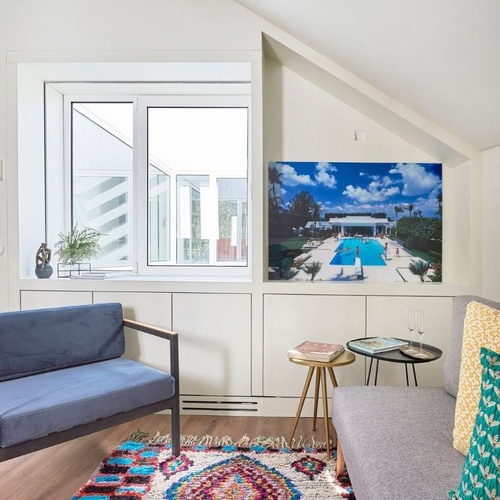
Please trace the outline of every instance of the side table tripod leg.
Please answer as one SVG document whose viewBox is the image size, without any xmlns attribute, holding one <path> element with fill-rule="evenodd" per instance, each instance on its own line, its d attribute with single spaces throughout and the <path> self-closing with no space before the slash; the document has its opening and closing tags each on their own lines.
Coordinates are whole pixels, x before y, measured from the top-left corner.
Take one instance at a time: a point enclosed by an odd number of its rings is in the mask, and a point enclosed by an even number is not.
<svg viewBox="0 0 500 500">
<path fill-rule="evenodd" d="M 326 377 L 326 373 L 325 368 L 317 368 L 320 372 L 321 376 L 322 393 L 323 403 L 323 408 L 325 428 L 325 438 L 326 442 L 327 454 L 328 460 L 330 457 L 330 444 L 329 427 L 328 404 L 327 390 Z"/>
<path fill-rule="evenodd" d="M 338 387 L 338 385 L 334 371 L 332 367 L 327 367 L 328 372 L 330 376 L 331 381 L 334 388 Z"/>
<path fill-rule="evenodd" d="M 412 363 L 413 374 L 414 378 L 415 386 L 418 386 L 417 377 L 416 372 L 415 365 L 416 364 Z"/>
<path fill-rule="evenodd" d="M 317 414 L 318 404 L 319 393 L 320 381 L 320 374 L 321 370 L 324 370 L 322 368 L 318 368 L 316 372 L 316 378 L 315 389 L 314 398 L 313 419 L 313 431 L 316 431 Z"/>
<path fill-rule="evenodd" d="M 368 373 L 366 381 L 366 385 L 368 386 L 370 381 L 372 368 L 373 362 L 373 358 L 370 358 L 370 361 Z"/>
<path fill-rule="evenodd" d="M 376 387 L 377 383 L 378 375 L 379 363 L 379 359 L 377 359 L 376 362 L 375 380 L 374 384 Z"/>
<path fill-rule="evenodd" d="M 303 389 L 300 401 L 295 418 L 294 425 L 289 442 L 291 446 L 293 437 L 295 433 L 301 413 L 310 384 L 314 371 L 314 367 L 309 367 L 309 369 Z"/>
</svg>

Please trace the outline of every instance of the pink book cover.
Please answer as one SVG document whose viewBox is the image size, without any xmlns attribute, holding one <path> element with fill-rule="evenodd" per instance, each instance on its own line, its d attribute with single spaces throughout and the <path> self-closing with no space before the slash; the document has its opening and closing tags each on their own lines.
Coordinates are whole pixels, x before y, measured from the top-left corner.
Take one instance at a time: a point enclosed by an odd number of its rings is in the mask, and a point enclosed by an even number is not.
<svg viewBox="0 0 500 500">
<path fill-rule="evenodd" d="M 299 357 L 313 359 L 325 359 L 330 360 L 344 351 L 344 346 L 340 344 L 325 343 L 310 341 L 306 341 L 289 350 L 288 355 L 290 357 Z"/>
</svg>

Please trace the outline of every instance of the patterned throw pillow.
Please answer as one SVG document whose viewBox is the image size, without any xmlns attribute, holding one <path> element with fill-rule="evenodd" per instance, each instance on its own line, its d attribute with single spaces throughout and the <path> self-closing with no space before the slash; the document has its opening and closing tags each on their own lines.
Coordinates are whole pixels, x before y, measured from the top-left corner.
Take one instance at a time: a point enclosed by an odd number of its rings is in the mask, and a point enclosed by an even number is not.
<svg viewBox="0 0 500 500">
<path fill-rule="evenodd" d="M 470 448 L 465 460 L 460 484 L 456 492 L 448 492 L 448 498 L 453 500 L 476 499 L 486 500 L 499 498 L 500 492 L 500 364 L 500 354 L 486 348 L 480 348 L 480 359 L 482 370 L 482 375 L 479 406 L 470 443 Z"/>
<path fill-rule="evenodd" d="M 478 302 L 472 301 L 467 306 L 464 324 L 461 364 L 453 433 L 453 446 L 466 456 L 468 450 L 477 410 L 480 394 L 481 373 L 480 358 L 480 348 L 485 347 L 500 352 L 500 311 Z"/>
</svg>

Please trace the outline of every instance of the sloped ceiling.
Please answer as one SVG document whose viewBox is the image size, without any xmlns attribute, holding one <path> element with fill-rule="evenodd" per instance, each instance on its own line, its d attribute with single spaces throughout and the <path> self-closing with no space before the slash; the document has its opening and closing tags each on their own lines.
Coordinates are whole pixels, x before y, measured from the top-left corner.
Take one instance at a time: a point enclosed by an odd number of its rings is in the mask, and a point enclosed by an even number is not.
<svg viewBox="0 0 500 500">
<path fill-rule="evenodd" d="M 481 151 L 500 144 L 500 0 L 495 0 L 234 0 L 315 50 L 402 104 Z"/>
</svg>

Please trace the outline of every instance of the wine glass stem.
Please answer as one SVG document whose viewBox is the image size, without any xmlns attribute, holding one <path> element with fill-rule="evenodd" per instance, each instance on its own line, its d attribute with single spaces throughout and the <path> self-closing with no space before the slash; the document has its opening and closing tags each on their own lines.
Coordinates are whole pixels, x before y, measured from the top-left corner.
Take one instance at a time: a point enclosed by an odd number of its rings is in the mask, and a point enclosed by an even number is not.
<svg viewBox="0 0 500 500">
<path fill-rule="evenodd" d="M 420 333 L 420 353 L 423 354 L 423 347 L 422 343 L 423 333 L 418 332 Z"/>
</svg>

